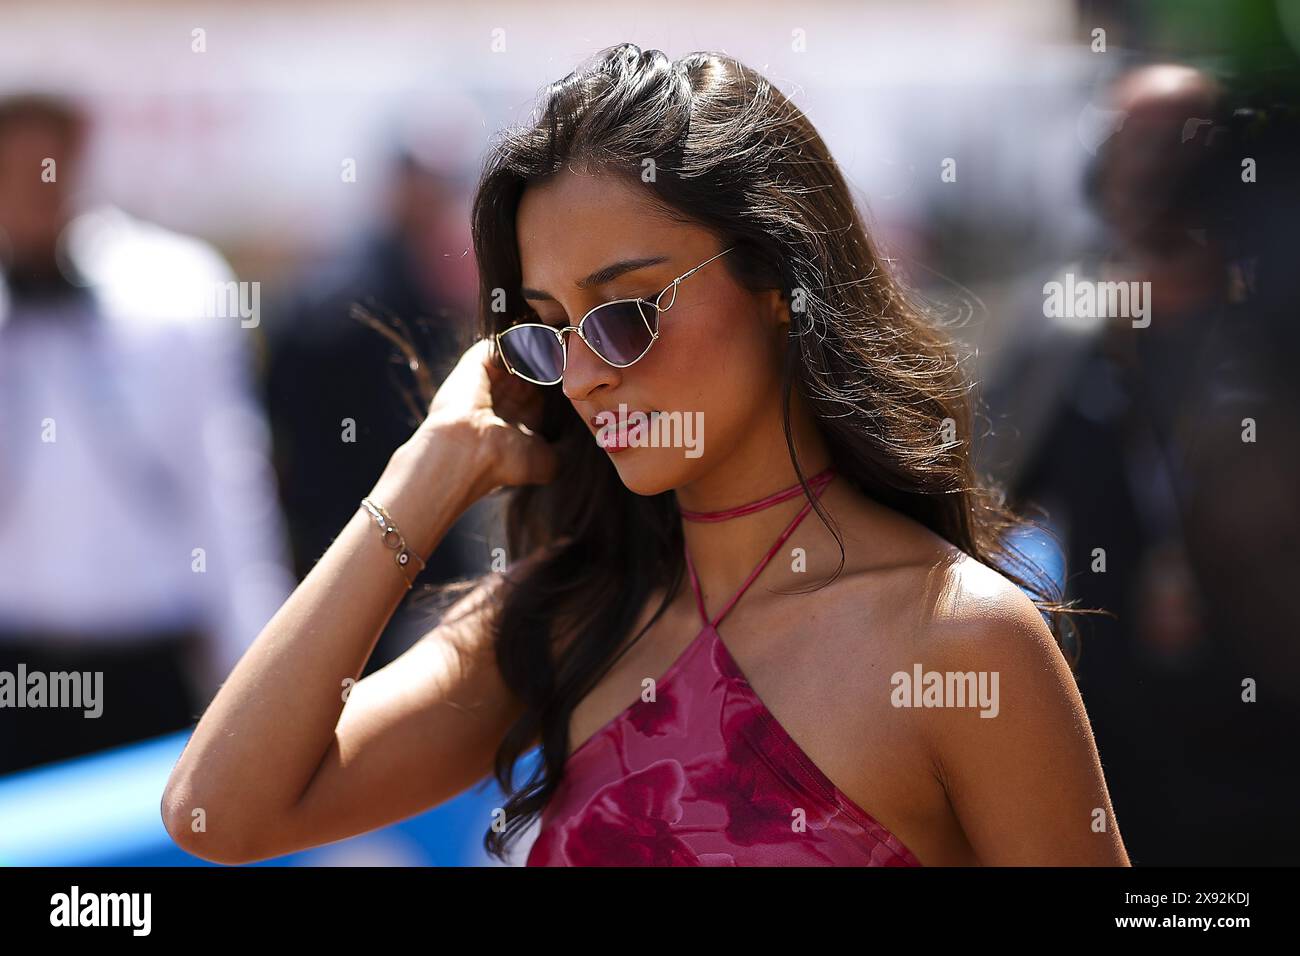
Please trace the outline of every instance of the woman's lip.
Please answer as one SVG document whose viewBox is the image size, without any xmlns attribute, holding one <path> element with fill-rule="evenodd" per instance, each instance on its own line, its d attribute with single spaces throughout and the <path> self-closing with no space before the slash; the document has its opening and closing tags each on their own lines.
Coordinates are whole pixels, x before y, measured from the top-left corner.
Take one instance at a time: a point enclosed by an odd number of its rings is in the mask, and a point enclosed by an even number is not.
<svg viewBox="0 0 1300 956">
<path fill-rule="evenodd" d="M 611 440 L 609 444 L 605 444 L 601 446 L 607 450 L 621 450 L 632 446 L 618 441 L 618 419 L 616 414 L 612 412 L 605 412 L 591 417 L 590 421 L 595 431 L 595 435 L 599 445 L 601 429 L 611 429 L 607 434 Z M 628 422 L 635 419 L 638 423 L 643 420 L 638 416 L 644 416 L 644 423 L 648 425 L 654 415 L 661 414 L 659 410 L 631 411 L 627 413 Z M 638 424 L 626 424 L 627 431 L 631 432 Z M 608 422 L 609 416 L 613 416 L 613 422 Z M 607 420 L 602 422 L 602 415 Z"/>
<path fill-rule="evenodd" d="M 617 414 L 612 412 L 605 412 L 592 416 L 589 420 L 594 429 L 599 429 L 606 426 L 607 422 L 602 422 L 602 417 L 608 419 L 611 415 L 614 419 L 612 423 L 617 428 L 618 421 Z M 660 414 L 659 410 L 649 410 L 645 411 L 630 411 L 627 416 L 629 420 L 638 415 L 643 416 L 648 419 L 655 415 Z M 627 427 L 634 427 L 630 425 Z"/>
</svg>

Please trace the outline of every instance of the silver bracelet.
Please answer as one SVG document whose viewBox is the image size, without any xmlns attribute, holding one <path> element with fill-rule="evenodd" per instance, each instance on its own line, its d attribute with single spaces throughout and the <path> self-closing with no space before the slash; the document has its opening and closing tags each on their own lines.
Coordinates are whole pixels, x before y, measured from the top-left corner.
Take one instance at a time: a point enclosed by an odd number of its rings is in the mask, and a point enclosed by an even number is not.
<svg viewBox="0 0 1300 956">
<path fill-rule="evenodd" d="M 405 579 L 405 570 L 413 562 L 418 563 L 419 567 L 414 576 L 406 578 L 408 591 L 413 587 L 414 580 L 426 566 L 425 561 L 407 547 L 405 540 L 386 510 L 366 496 L 361 500 L 361 504 L 375 520 L 382 533 L 382 543 L 389 549 L 394 551 L 394 559 Z"/>
</svg>

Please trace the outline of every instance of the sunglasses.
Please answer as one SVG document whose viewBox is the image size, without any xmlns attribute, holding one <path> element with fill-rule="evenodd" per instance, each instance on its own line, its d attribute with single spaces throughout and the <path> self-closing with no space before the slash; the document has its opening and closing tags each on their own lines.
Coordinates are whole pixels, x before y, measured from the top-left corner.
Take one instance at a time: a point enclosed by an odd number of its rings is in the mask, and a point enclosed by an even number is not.
<svg viewBox="0 0 1300 956">
<path fill-rule="evenodd" d="M 675 279 L 652 299 L 619 299 L 604 303 L 590 310 L 576 326 L 557 327 L 540 323 L 521 323 L 495 334 L 495 342 L 509 372 L 535 384 L 552 385 L 560 383 L 567 366 L 567 332 L 576 331 L 584 343 L 605 362 L 615 367 L 626 368 L 645 356 L 659 336 L 659 316 L 675 303 L 678 284 L 712 261 L 737 247 L 732 246 L 711 257 Z M 673 294 L 667 305 L 661 305 L 662 297 L 671 290 Z"/>
</svg>

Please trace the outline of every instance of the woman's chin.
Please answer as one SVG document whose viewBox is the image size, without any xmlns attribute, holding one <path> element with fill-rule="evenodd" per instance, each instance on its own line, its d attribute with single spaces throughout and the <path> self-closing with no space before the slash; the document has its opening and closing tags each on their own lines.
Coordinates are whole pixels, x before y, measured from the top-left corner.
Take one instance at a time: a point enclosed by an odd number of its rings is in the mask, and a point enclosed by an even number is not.
<svg viewBox="0 0 1300 956">
<path fill-rule="evenodd" d="M 687 470 L 678 450 L 648 447 L 629 447 L 613 452 L 610 456 L 625 486 L 634 493 L 643 496 L 653 496 L 676 488 L 685 483 Z M 666 455 L 674 455 L 671 459 Z"/>
</svg>

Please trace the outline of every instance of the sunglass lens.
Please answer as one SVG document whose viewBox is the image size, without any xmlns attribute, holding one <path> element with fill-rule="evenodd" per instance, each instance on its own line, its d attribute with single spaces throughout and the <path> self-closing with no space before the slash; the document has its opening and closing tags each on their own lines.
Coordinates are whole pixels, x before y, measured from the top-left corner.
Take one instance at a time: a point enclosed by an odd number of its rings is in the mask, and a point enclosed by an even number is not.
<svg viewBox="0 0 1300 956">
<path fill-rule="evenodd" d="M 564 359 L 561 343 L 554 332 L 534 326 L 520 326 L 508 330 L 501 335 L 499 340 L 501 351 L 512 367 L 521 374 L 538 382 L 553 383 L 562 380 Z"/>
<path fill-rule="evenodd" d="M 590 346 L 610 363 L 620 366 L 629 365 L 646 353 L 657 330 L 657 310 L 653 303 L 644 300 L 637 302 L 623 302 L 611 303 L 591 313 L 583 328 L 583 333 Z"/>
</svg>

